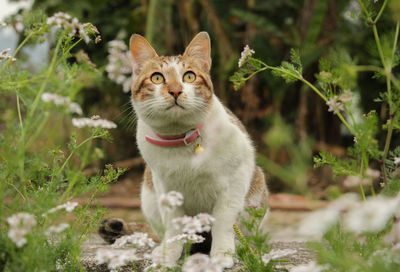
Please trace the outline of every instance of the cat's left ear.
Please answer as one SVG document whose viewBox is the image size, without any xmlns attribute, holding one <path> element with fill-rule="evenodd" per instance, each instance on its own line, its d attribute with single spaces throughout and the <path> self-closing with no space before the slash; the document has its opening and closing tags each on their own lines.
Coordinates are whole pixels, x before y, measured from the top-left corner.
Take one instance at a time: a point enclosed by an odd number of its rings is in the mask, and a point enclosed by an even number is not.
<svg viewBox="0 0 400 272">
<path fill-rule="evenodd" d="M 195 59 L 198 60 L 201 65 L 201 67 L 205 72 L 209 72 L 209 71 L 211 67 L 211 49 L 210 38 L 207 32 L 200 32 L 195 36 L 187 47 L 183 55 L 183 56 L 187 56 Z"/>
</svg>

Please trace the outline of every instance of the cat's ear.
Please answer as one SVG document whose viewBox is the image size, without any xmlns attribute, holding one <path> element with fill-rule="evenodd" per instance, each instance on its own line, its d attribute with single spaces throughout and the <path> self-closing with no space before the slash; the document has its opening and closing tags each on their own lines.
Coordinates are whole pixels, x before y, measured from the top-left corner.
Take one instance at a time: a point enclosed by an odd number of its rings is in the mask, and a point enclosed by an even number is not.
<svg viewBox="0 0 400 272">
<path fill-rule="evenodd" d="M 201 67 L 205 72 L 209 72 L 209 71 L 211 67 L 211 49 L 210 38 L 207 32 L 199 32 L 193 39 L 187 47 L 183 55 L 184 56 L 188 56 L 195 59 L 199 61 L 201 65 Z"/>
<path fill-rule="evenodd" d="M 158 56 L 156 52 L 149 43 L 144 37 L 138 34 L 133 34 L 130 39 L 130 50 L 133 60 L 133 72 L 137 74 L 138 74 L 142 66 L 146 61 Z"/>
</svg>

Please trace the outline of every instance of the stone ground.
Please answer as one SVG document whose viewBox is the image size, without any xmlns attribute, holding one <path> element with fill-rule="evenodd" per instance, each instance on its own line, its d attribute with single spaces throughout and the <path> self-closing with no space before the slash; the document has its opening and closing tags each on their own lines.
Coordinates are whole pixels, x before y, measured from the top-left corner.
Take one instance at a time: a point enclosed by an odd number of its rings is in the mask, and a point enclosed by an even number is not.
<svg viewBox="0 0 400 272">
<path fill-rule="evenodd" d="M 305 211 L 291 211 L 273 210 L 270 213 L 267 223 L 265 227 L 269 232 L 271 240 L 270 244 L 273 249 L 296 249 L 296 253 L 286 258 L 287 262 L 283 263 L 281 268 L 284 271 L 298 265 L 308 263 L 314 259 L 313 253 L 306 247 L 306 239 L 298 235 L 296 231 L 296 224 L 309 212 Z M 112 247 L 104 242 L 102 240 L 97 234 L 93 234 L 83 245 L 83 249 L 82 262 L 89 272 L 101 272 L 109 271 L 106 265 L 97 265 L 94 258 L 97 250 L 100 249 L 111 249 Z M 109 212 L 110 217 L 121 217 L 129 221 L 142 221 L 143 218 L 139 210 L 114 209 Z M 140 260 L 135 265 L 131 264 L 122 268 L 117 271 L 143 271 L 144 268 L 150 264 L 148 260 Z M 235 272 L 240 270 L 241 266 L 238 262 L 233 268 L 226 270 L 227 271 Z"/>
<path fill-rule="evenodd" d="M 311 210 L 327 205 L 323 202 L 311 201 L 300 196 L 284 194 L 276 194 L 270 196 L 270 206 L 272 210 L 264 227 L 268 232 L 270 236 L 270 244 L 273 249 L 296 249 L 297 253 L 287 257 L 288 262 L 285 262 L 282 266 L 283 271 L 299 264 L 305 264 L 313 260 L 313 254 L 306 246 L 306 239 L 300 236 L 296 231 L 296 224 Z M 127 222 L 143 222 L 144 218 L 140 210 L 140 203 L 139 196 L 141 177 L 141 172 L 135 173 L 127 176 L 117 183 L 111 186 L 111 190 L 97 199 L 97 203 L 101 203 L 104 207 L 108 208 L 106 218 L 116 217 L 122 218 Z M 100 237 L 96 234 L 92 234 L 89 239 L 84 243 L 83 248 L 82 262 L 89 272 L 99 272 L 108 271 L 107 265 L 97 265 L 94 258 L 97 250 L 102 248 L 111 249 L 111 246 L 102 241 Z M 149 265 L 149 261 L 141 260 L 136 263 L 136 266 L 130 265 L 119 270 L 120 271 L 143 271 L 144 268 Z M 241 267 L 239 263 L 227 271 L 239 271 Z M 85 199 L 76 200 L 85 204 Z M 119 167 L 129 167 L 125 165 L 120 165 Z"/>
</svg>

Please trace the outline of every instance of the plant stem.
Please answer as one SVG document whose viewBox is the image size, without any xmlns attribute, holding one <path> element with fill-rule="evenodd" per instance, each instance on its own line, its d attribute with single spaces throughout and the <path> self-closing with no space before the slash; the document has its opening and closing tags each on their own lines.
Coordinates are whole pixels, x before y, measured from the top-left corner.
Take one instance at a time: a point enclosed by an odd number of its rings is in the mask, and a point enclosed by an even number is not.
<svg viewBox="0 0 400 272">
<path fill-rule="evenodd" d="M 374 24 L 376 24 L 381 16 L 387 4 L 387 0 L 385 0 L 381 7 L 380 12 L 379 10 L 377 17 L 371 22 Z"/>
<path fill-rule="evenodd" d="M 35 32 L 31 32 L 19 45 L 16 49 L 11 56 L 2 67 L 0 71 L 0 75 L 2 73 L 10 62 L 12 62 L 12 60 L 22 48 L 30 39 L 35 33 L 36 35 L 36 30 Z M 41 30 L 39 29 L 37 32 L 38 32 Z"/>
<path fill-rule="evenodd" d="M 382 170 L 384 182 L 386 184 L 388 183 L 387 179 L 386 170 L 386 161 L 388 154 L 392 137 L 394 123 L 395 113 L 395 109 L 393 109 L 393 106 L 391 92 L 391 80 L 390 80 L 388 75 L 392 75 L 392 68 L 393 60 L 395 56 L 396 49 L 400 26 L 399 22 L 397 22 L 396 27 L 395 34 L 392 51 L 391 57 L 391 61 L 387 67 L 385 67 L 386 75 L 386 79 L 389 102 L 389 110 L 390 116 L 389 121 L 389 125 L 386 137 L 384 149 L 382 159 Z"/>
<path fill-rule="evenodd" d="M 21 180 L 24 182 L 25 178 L 24 168 L 25 164 L 25 130 L 23 124 L 21 112 L 19 97 L 18 92 L 16 93 L 17 101 L 17 108 L 19 120 L 21 131 L 21 136 L 20 141 L 18 147 L 18 159 L 20 175 Z"/>
<path fill-rule="evenodd" d="M 57 176 L 60 175 L 75 152 L 77 150 L 88 142 L 95 139 L 100 138 L 106 135 L 107 134 L 105 131 L 105 133 L 98 135 L 92 136 L 88 138 L 83 141 L 77 146 L 71 152 L 67 158 L 64 162 L 60 169 L 59 169 L 55 175 Z M 72 189 L 75 183 L 73 182 L 72 182 L 68 184 L 68 188 L 67 189 L 64 193 L 61 198 L 62 199 L 64 200 L 66 196 Z"/>
<path fill-rule="evenodd" d="M 257 73 L 263 71 L 267 69 L 278 71 L 282 73 L 284 73 L 298 80 L 299 80 L 308 86 L 326 102 L 329 100 L 311 83 L 305 79 L 301 76 L 296 75 L 278 67 L 269 66 L 263 62 L 258 60 L 264 67 L 258 70 L 249 76 L 246 80 L 250 78 Z M 340 112 L 337 113 L 337 115 L 341 121 L 347 128 L 353 136 L 357 136 L 357 134 L 355 130 L 349 125 Z"/>
<path fill-rule="evenodd" d="M 47 85 L 51 76 L 54 72 L 57 66 L 56 63 L 58 52 L 60 49 L 62 41 L 62 39 L 60 39 L 57 43 L 53 56 L 50 66 L 48 69 L 48 72 L 45 79 L 42 84 L 36 96 L 28 114 L 28 120 L 33 116 L 41 98 L 42 93 L 44 92 L 45 88 Z"/>
</svg>

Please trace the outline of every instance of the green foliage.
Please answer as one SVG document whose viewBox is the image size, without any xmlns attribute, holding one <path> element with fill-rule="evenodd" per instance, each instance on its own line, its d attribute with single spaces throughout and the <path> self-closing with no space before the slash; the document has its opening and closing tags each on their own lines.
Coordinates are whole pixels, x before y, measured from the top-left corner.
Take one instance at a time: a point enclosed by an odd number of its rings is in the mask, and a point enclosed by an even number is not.
<svg viewBox="0 0 400 272">
<path fill-rule="evenodd" d="M 391 246 L 385 245 L 382 241 L 383 233 L 378 234 L 372 233 L 364 234 L 362 240 L 354 234 L 343 230 L 339 225 L 335 225 L 324 235 L 322 243 L 316 242 L 311 242 L 310 247 L 316 251 L 319 264 L 328 266 L 328 271 L 355 271 L 366 271 L 370 272 L 387 271 L 396 271 L 399 265 L 398 261 L 400 256 L 400 251 L 392 250 Z"/>
<path fill-rule="evenodd" d="M 91 204 L 98 193 L 106 190 L 110 182 L 116 181 L 124 171 L 107 166 L 104 172 L 90 177 L 84 175 L 81 171 L 99 159 L 93 145 L 94 140 L 101 139 L 110 140 L 109 132 L 102 128 L 84 129 L 74 129 L 69 124 L 76 113 L 70 113 L 73 100 L 77 99 L 82 88 L 91 85 L 95 79 L 102 75 L 91 65 L 72 63 L 71 58 L 71 51 L 83 38 L 70 35 L 67 29 L 57 30 L 54 50 L 49 64 L 35 73 L 26 69 L 19 59 L 18 54 L 25 44 L 40 42 L 49 37 L 50 26 L 46 24 L 46 16 L 39 13 L 29 14 L 24 20 L 26 37 L 12 55 L 18 59 L 14 62 L 11 57 L 0 62 L 0 91 L 2 98 L 0 105 L 0 121 L 3 125 L 0 129 L 0 209 L 0 271 L 40 271 L 85 271 L 80 262 L 80 246 L 89 232 L 95 228 L 104 212 L 101 208 L 92 209 Z M 89 194 L 89 202 L 77 208 L 62 208 L 64 204 L 85 193 Z M 23 212 L 34 221 L 31 226 L 24 223 L 15 224 L 10 220 L 15 216 L 22 216 Z M 45 93 L 58 96 L 59 103 L 46 102 L 43 97 Z M 69 223 L 64 230 L 50 232 L 51 228 L 62 223 Z M 85 25 L 85 32 L 89 35 L 96 34 L 92 25 Z M 65 144 L 69 137 L 69 143 Z"/>
<path fill-rule="evenodd" d="M 274 267 L 278 260 L 272 260 L 267 264 L 263 263 L 262 256 L 270 251 L 270 247 L 268 245 L 268 235 L 262 231 L 261 223 L 269 208 L 259 208 L 249 207 L 245 209 L 249 216 L 243 217 L 242 218 L 241 222 L 248 234 L 246 238 L 236 225 L 234 225 L 234 230 L 239 241 L 236 247 L 235 257 L 244 265 L 244 271 L 274 271 Z"/>
</svg>

